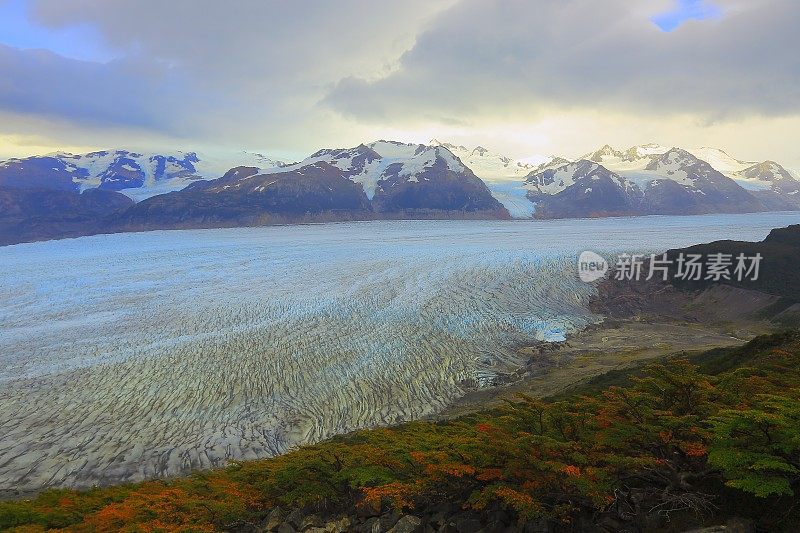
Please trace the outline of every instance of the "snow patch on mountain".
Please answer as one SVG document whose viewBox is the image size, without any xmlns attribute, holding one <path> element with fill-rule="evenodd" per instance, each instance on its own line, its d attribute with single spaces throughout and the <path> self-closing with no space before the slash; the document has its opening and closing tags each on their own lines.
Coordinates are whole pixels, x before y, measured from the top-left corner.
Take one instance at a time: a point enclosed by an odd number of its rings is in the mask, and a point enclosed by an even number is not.
<svg viewBox="0 0 800 533">
<path fill-rule="evenodd" d="M 750 162 L 742 161 L 732 156 L 722 149 L 707 147 L 691 148 L 686 150 L 699 159 L 707 162 L 715 169 L 724 174 L 742 171 L 756 162 Z"/>
<path fill-rule="evenodd" d="M 650 162 L 644 170 L 653 172 L 657 175 L 665 177 L 685 186 L 693 186 L 696 178 L 687 171 L 687 167 L 700 163 L 700 161 L 689 153 L 683 150 L 677 149 L 671 149 L 660 157 Z"/>
<path fill-rule="evenodd" d="M 625 158 L 632 160 L 635 159 L 639 159 L 649 157 L 655 155 L 661 155 L 665 153 L 669 150 L 669 147 L 655 143 L 648 143 L 646 144 L 640 145 L 629 148 L 625 153 Z"/>
<path fill-rule="evenodd" d="M 444 143 L 432 138 L 429 144 L 433 146 L 440 146 L 446 148 L 456 156 L 480 178 L 487 183 L 517 181 L 535 169 L 536 165 L 499 154 L 480 146 L 471 149 L 464 146 Z M 543 156 L 536 156 L 537 160 Z"/>
</svg>

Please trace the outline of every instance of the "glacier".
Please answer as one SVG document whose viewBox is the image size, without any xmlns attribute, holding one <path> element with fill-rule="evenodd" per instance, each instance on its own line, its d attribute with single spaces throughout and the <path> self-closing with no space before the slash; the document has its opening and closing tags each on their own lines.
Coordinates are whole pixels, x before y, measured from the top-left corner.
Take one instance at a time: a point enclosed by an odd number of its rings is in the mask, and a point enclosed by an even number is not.
<svg viewBox="0 0 800 533">
<path fill-rule="evenodd" d="M 470 388 L 488 384 L 522 365 L 515 348 L 534 341 L 554 341 L 601 319 L 586 308 L 596 287 L 578 281 L 574 264 L 580 251 L 591 250 L 604 254 L 652 252 L 724 238 L 761 240 L 772 228 L 800 222 L 800 212 L 764 214 L 537 221 L 383 221 L 276 227 L 129 233 L 14 245 L 0 249 L 0 492 L 55 486 L 83 487 L 175 475 L 236 460 L 273 456 L 296 446 L 365 427 L 402 422 L 435 413 Z"/>
</svg>

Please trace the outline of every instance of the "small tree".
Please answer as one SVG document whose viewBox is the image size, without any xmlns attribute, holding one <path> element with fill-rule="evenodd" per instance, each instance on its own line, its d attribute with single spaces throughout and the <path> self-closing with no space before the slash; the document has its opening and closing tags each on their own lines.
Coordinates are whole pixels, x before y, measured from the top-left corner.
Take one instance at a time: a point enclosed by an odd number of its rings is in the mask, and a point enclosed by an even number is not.
<svg viewBox="0 0 800 533">
<path fill-rule="evenodd" d="M 721 470 L 725 476 L 727 485 L 761 497 L 776 495 L 794 495 L 797 483 L 800 478 L 800 401 L 782 396 L 764 395 L 758 397 L 752 407 L 739 410 L 724 410 L 712 419 L 713 439 L 709 455 L 710 463 Z"/>
</svg>

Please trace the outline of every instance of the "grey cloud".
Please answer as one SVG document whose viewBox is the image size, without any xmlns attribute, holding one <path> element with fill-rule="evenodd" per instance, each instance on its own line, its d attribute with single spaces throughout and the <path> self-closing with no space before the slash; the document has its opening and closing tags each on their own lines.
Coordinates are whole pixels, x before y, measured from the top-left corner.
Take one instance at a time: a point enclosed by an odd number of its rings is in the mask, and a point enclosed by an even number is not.
<svg viewBox="0 0 800 533">
<path fill-rule="evenodd" d="M 110 125 L 116 124 L 173 131 L 177 124 L 171 114 L 177 102 L 190 103 L 185 96 L 186 81 L 170 69 L 121 60 L 104 64 L 67 59 L 45 50 L 20 50 L 0 44 L 0 71 L 4 72 L 0 85 L 0 110 L 13 113 L 67 119 L 79 124 Z"/>
<path fill-rule="evenodd" d="M 374 82 L 353 75 L 340 81 L 325 100 L 345 115 L 375 120 L 403 117 L 423 117 L 433 111 L 454 116 L 471 116 L 550 106 L 578 106 L 655 114 L 688 113 L 711 119 L 741 115 L 798 113 L 800 107 L 800 35 L 795 26 L 800 17 L 800 2 L 789 0 L 716 1 L 726 12 L 721 20 L 686 23 L 670 34 L 661 31 L 646 18 L 664 4 L 644 1 L 635 12 L 629 0 L 559 0 L 532 2 L 524 0 L 465 0 L 444 13 L 417 40 L 416 45 L 401 58 L 398 70 Z"/>
<path fill-rule="evenodd" d="M 249 0 L 226 2 L 211 0 L 29 0 L 35 22 L 53 28 L 80 24 L 92 26 L 120 59 L 106 64 L 70 60 L 45 51 L 23 51 L 5 47 L 0 48 L 0 112 L 45 116 L 81 124 L 89 122 L 149 129 L 156 133 L 241 145 L 259 135 L 259 142 L 275 143 L 309 134 L 309 128 L 330 115 L 330 110 L 316 107 L 326 90 L 345 75 L 369 76 L 383 73 L 412 42 L 420 25 L 434 13 L 451 4 L 453 0 L 364 1 L 358 0 L 329 1 Z"/>
<path fill-rule="evenodd" d="M 98 28 L 108 43 L 123 50 L 136 50 L 142 55 L 177 65 L 193 73 L 198 83 L 208 82 L 234 89 L 252 83 L 262 86 L 302 85 L 307 88 L 319 87 L 350 74 L 362 75 L 381 71 L 412 43 L 420 24 L 432 14 L 451 4 L 454 0 L 406 0 L 399 2 L 388 0 L 242 0 L 234 2 L 221 2 L 217 0 L 138 0 L 34 0 L 34 15 L 39 22 L 53 27 L 87 22 Z"/>
</svg>

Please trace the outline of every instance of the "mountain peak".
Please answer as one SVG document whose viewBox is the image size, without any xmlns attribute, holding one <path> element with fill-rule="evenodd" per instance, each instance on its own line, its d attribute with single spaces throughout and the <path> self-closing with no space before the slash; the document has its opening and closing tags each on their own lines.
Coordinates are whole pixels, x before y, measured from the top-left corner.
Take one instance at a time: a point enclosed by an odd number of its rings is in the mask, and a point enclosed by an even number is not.
<svg viewBox="0 0 800 533">
<path fill-rule="evenodd" d="M 668 151 L 668 148 L 653 142 L 634 146 L 625 151 L 623 158 L 625 161 L 632 162 L 642 159 L 649 158 L 660 155 Z"/>
<path fill-rule="evenodd" d="M 776 162 L 771 160 L 767 160 L 751 166 L 743 170 L 741 174 L 748 178 L 762 181 L 773 182 L 777 180 L 787 180 L 796 181 L 792 175 L 782 166 Z"/>
<path fill-rule="evenodd" d="M 623 153 L 614 149 L 611 145 L 605 143 L 601 148 L 594 152 L 586 155 L 582 158 L 596 162 L 603 162 L 607 158 L 623 158 Z"/>
<path fill-rule="evenodd" d="M 647 170 L 673 172 L 680 170 L 685 167 L 704 162 L 699 159 L 684 149 L 673 147 L 661 155 L 653 159 L 645 168 Z"/>
</svg>

